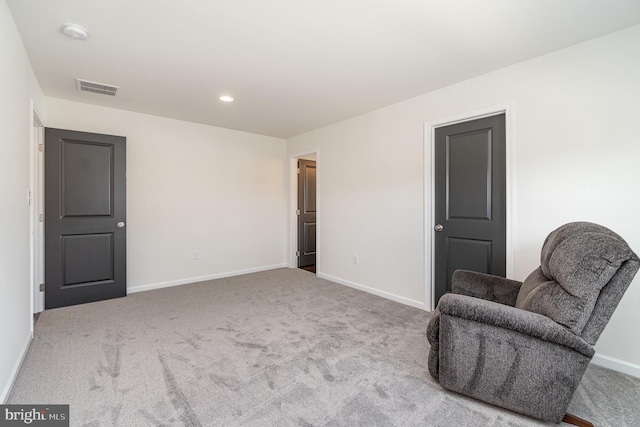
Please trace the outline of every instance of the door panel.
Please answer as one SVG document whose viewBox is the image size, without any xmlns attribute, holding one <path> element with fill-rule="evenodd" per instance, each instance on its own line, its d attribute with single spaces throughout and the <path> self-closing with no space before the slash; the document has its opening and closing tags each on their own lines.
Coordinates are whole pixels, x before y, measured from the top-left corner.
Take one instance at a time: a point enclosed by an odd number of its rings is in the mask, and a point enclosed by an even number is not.
<svg viewBox="0 0 640 427">
<path fill-rule="evenodd" d="M 450 136 L 446 144 L 447 187 L 446 191 L 447 197 L 447 219 L 491 220 L 491 174 L 487 172 L 491 170 L 491 129 L 476 132 L 464 133 Z"/>
<path fill-rule="evenodd" d="M 435 134 L 435 225 L 442 225 L 442 230 L 434 232 L 434 270 L 436 303 L 443 294 L 451 290 L 451 276 L 456 269 L 465 269 L 502 276 L 506 274 L 506 153 L 505 121 L 504 114 L 437 128 Z"/>
<path fill-rule="evenodd" d="M 76 216 L 112 216 L 113 178 L 113 146 L 86 142 L 62 140 L 61 145 L 62 170 L 61 171 L 63 184 L 61 188 L 63 208 L 63 217 Z"/>
<path fill-rule="evenodd" d="M 304 240 L 301 253 L 306 256 L 310 255 L 314 255 L 314 261 L 315 263 L 316 243 L 316 223 L 304 223 Z"/>
<path fill-rule="evenodd" d="M 298 249 L 299 253 L 298 260 L 298 267 L 303 267 L 315 265 L 316 261 L 316 162 L 308 160 L 298 160 L 298 167 L 299 171 L 298 178 Z"/>
<path fill-rule="evenodd" d="M 103 234 L 94 234 L 61 236 L 62 251 L 61 256 L 64 263 L 62 286 L 67 286 L 100 282 L 113 280 L 113 263 L 111 257 L 114 249 L 113 244 L 113 233 L 105 233 Z"/>
<path fill-rule="evenodd" d="M 45 132 L 45 305 L 47 309 L 119 297 L 126 295 L 126 191 L 126 139 L 122 137 L 47 128 Z"/>
<path fill-rule="evenodd" d="M 447 276 L 450 277 L 456 269 L 463 269 L 486 273 L 491 272 L 492 250 L 492 242 L 486 241 L 457 238 L 447 238 L 447 257 L 449 261 L 447 268 Z"/>
</svg>

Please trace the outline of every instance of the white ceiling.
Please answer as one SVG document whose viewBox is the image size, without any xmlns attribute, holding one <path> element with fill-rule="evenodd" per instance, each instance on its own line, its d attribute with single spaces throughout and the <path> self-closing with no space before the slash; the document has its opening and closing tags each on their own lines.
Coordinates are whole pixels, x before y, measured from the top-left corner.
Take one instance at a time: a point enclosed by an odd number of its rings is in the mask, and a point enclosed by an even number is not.
<svg viewBox="0 0 640 427">
<path fill-rule="evenodd" d="M 640 23 L 640 0 L 220 0 L 7 0 L 42 90 L 48 96 L 286 138 L 336 122 L 595 37 Z M 76 91 L 75 78 L 121 86 L 116 98 Z M 61 25 L 70 22 L 83 26 L 91 33 L 85 42 L 64 37 Z M 237 101 L 227 105 L 217 99 L 222 94 L 231 94 Z"/>
</svg>

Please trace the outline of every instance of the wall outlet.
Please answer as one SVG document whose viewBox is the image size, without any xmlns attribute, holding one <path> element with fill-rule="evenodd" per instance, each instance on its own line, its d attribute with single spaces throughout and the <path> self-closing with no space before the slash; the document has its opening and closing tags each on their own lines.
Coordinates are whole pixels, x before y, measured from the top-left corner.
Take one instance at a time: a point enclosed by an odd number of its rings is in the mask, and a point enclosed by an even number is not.
<svg viewBox="0 0 640 427">
<path fill-rule="evenodd" d="M 195 261 L 199 260 L 199 254 L 198 250 L 194 250 L 193 253 L 193 257 L 191 258 Z"/>
<path fill-rule="evenodd" d="M 357 254 L 353 254 L 353 264 L 359 264 L 359 255 Z"/>
</svg>

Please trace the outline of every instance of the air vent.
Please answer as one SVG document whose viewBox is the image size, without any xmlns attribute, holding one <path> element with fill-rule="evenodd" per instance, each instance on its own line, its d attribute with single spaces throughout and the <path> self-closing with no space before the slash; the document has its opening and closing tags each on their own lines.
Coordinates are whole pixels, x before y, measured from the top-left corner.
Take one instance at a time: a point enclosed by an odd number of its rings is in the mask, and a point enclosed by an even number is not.
<svg viewBox="0 0 640 427">
<path fill-rule="evenodd" d="M 104 95 L 115 96 L 117 91 L 120 87 L 102 83 L 94 82 L 77 78 L 76 80 L 77 84 L 77 90 L 90 92 Z"/>
</svg>

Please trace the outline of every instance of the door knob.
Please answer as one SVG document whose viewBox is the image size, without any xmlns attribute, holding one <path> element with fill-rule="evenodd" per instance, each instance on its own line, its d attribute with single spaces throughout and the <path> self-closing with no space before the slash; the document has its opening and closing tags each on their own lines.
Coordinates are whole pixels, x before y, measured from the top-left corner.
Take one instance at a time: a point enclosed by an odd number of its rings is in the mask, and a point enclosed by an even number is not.
<svg viewBox="0 0 640 427">
<path fill-rule="evenodd" d="M 125 223 L 121 221 L 117 223 L 117 227 L 120 228 L 124 228 L 125 224 Z"/>
<path fill-rule="evenodd" d="M 440 224 L 436 224 L 438 225 L 435 225 L 434 229 L 436 232 L 440 232 L 442 231 L 444 227 Z"/>
</svg>

